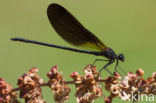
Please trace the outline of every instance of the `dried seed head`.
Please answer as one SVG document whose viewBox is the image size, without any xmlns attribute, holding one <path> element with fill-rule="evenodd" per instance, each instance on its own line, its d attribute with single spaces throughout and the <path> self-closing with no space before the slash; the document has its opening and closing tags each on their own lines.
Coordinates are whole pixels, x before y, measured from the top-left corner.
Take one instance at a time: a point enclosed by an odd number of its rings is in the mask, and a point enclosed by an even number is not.
<svg viewBox="0 0 156 103">
<path fill-rule="evenodd" d="M 42 98 L 42 91 L 40 86 L 42 82 L 43 84 L 43 79 L 40 78 L 37 73 L 38 73 L 38 69 L 36 68 L 32 68 L 29 70 L 30 71 L 24 74 L 20 77 L 19 77 L 17 85 L 18 83 L 20 90 L 20 98 L 24 98 L 26 103 L 38 103 L 36 102 L 41 103 L 45 103 L 45 102 Z"/>
<path fill-rule="evenodd" d="M 114 73 L 114 77 L 117 79 L 121 79 L 121 77 L 119 73 L 115 72 Z"/>
<path fill-rule="evenodd" d="M 139 76 L 143 76 L 144 75 L 144 71 L 140 68 L 136 71 L 136 75 Z"/>
<path fill-rule="evenodd" d="M 14 92 L 12 92 L 12 86 L 6 82 L 3 78 L 0 78 L 0 103 L 10 103 L 10 102 L 15 100 L 16 98 L 16 93 Z"/>
<path fill-rule="evenodd" d="M 48 78 L 49 76 L 49 81 L 48 86 L 50 87 L 54 94 L 54 100 L 59 103 L 60 103 L 64 102 L 68 100 L 70 91 L 70 87 L 67 86 L 64 82 L 62 73 L 58 72 L 58 66 L 53 66 L 50 72 L 47 73 Z"/>
<path fill-rule="evenodd" d="M 96 99 L 101 96 L 102 96 L 102 89 L 99 84 L 97 80 L 97 78 L 95 74 L 97 74 L 96 67 L 91 65 L 86 66 L 84 69 L 83 69 L 85 73 L 85 75 L 83 76 L 78 75 L 78 73 L 74 73 L 71 75 L 70 75 L 71 77 L 74 81 L 76 88 L 77 91 L 76 92 L 77 102 L 80 103 L 91 103 Z"/>
<path fill-rule="evenodd" d="M 156 73 L 155 71 L 152 75 L 153 78 L 156 83 Z"/>
</svg>

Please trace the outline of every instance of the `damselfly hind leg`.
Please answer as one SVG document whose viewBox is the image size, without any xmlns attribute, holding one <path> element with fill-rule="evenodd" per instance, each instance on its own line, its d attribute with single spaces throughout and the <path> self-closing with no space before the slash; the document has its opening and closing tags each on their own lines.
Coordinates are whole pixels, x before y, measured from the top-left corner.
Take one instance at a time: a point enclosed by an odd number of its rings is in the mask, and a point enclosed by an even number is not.
<svg viewBox="0 0 156 103">
<path fill-rule="evenodd" d="M 109 61 L 108 63 L 99 70 L 99 76 L 101 74 L 102 70 L 105 70 L 112 75 L 114 74 L 112 73 L 106 68 L 110 65 L 115 61 Z"/>
<path fill-rule="evenodd" d="M 100 59 L 95 59 L 92 65 L 96 65 L 94 64 L 98 61 L 108 61 L 110 60 Z"/>
</svg>

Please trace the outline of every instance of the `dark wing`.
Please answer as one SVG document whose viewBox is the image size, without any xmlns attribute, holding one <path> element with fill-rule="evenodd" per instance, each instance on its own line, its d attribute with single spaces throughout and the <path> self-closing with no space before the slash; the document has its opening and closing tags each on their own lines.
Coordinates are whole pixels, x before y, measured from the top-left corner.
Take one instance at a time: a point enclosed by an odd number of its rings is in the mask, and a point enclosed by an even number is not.
<svg viewBox="0 0 156 103">
<path fill-rule="evenodd" d="M 55 3 L 51 4 L 50 4 L 47 10 L 47 14 L 50 21 L 50 22 L 55 30 L 64 40 L 73 45 L 79 47 L 83 47 L 90 48 L 98 50 L 102 50 L 107 47 L 100 41 L 100 40 L 84 27 L 83 26 L 78 20 L 63 7 Z"/>
</svg>

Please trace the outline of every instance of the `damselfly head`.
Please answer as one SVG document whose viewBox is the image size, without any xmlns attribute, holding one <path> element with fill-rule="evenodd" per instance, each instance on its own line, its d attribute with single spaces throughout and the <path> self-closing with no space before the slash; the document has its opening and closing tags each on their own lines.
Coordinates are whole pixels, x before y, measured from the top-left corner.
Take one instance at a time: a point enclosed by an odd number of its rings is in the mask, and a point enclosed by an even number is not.
<svg viewBox="0 0 156 103">
<path fill-rule="evenodd" d="M 124 62 L 125 59 L 123 54 L 120 53 L 117 58 L 119 60 L 123 62 Z"/>
</svg>

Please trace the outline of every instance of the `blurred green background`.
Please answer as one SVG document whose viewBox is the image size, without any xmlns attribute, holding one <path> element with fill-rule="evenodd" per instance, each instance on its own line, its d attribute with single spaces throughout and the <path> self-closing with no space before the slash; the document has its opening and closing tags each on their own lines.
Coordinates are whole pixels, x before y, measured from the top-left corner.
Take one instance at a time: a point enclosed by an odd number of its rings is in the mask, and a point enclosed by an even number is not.
<svg viewBox="0 0 156 103">
<path fill-rule="evenodd" d="M 46 74 L 53 65 L 58 65 L 60 71 L 63 71 L 63 74 L 66 80 L 71 80 L 69 76 L 72 72 L 76 71 L 83 75 L 82 69 L 88 64 L 92 63 L 94 59 L 99 58 L 104 58 L 85 54 L 75 53 L 73 52 L 60 50 L 58 49 L 23 43 L 10 41 L 10 38 L 15 37 L 19 37 L 51 43 L 64 46 L 73 47 L 64 41 L 59 37 L 51 26 L 47 17 L 46 11 L 49 4 L 54 2 L 60 4 L 66 8 L 87 28 L 92 32 L 99 38 L 107 45 L 112 48 L 117 54 L 122 53 L 124 54 L 126 59 L 124 63 L 119 63 L 127 72 L 131 71 L 135 72 L 137 68 L 143 68 L 145 72 L 145 78 L 149 77 L 155 71 L 156 67 L 155 59 L 156 59 L 156 0 L 100 0 L 96 1 L 86 0 L 1 0 L 0 3 L 0 56 L 0 77 L 2 77 L 16 88 L 17 78 L 26 72 L 32 67 L 39 67 L 39 74 L 46 82 L 47 80 Z M 46 103 L 53 102 L 53 94 L 49 88 L 43 87 L 43 93 L 44 99 L 48 101 Z M 70 95 L 68 103 L 76 103 L 76 98 L 74 97 L 75 89 L 74 85 L 71 85 L 72 91 Z M 104 62 L 98 62 L 97 65 L 98 71 L 103 64 L 104 66 Z M 103 98 L 101 98 L 97 100 L 96 99 L 95 103 L 103 102 Z M 117 98 L 115 102 L 124 102 Z M 109 73 L 103 72 L 104 77 Z M 110 67 L 113 69 L 114 65 Z"/>
</svg>

